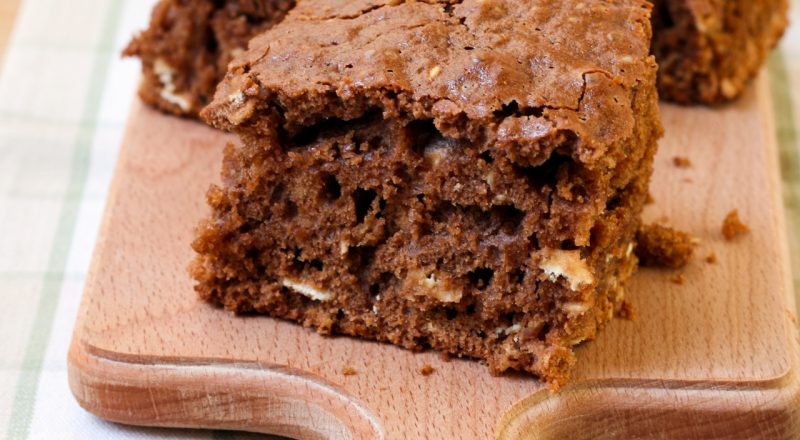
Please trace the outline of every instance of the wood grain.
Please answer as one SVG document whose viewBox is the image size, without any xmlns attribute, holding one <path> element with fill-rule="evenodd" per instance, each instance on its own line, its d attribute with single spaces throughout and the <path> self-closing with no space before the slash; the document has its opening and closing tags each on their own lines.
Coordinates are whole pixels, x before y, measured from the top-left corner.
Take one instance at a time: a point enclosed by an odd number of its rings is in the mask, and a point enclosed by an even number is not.
<svg viewBox="0 0 800 440">
<path fill-rule="evenodd" d="M 192 122 L 163 116 L 137 104 L 134 108 L 114 179 L 70 353 L 70 383 L 77 400 L 88 410 L 108 420 L 137 425 L 223 428 L 265 432 L 305 438 L 534 438 L 538 439 L 667 438 L 794 438 L 800 435 L 800 387 L 797 331 L 790 285 L 785 230 L 768 93 L 762 80 L 738 103 L 721 109 L 662 107 L 667 134 L 657 159 L 652 192 L 657 202 L 646 209 L 649 220 L 667 216 L 669 223 L 698 236 L 697 256 L 684 273 L 685 284 L 671 282 L 674 272 L 642 270 L 635 276 L 628 294 L 638 313 L 637 321 L 615 321 L 594 341 L 580 347 L 573 382 L 557 395 L 550 395 L 538 381 L 526 375 L 490 376 L 483 365 L 465 360 L 442 361 L 436 353 L 414 354 L 392 346 L 340 337 L 326 338 L 287 322 L 261 317 L 236 318 L 197 300 L 185 269 L 193 255 L 189 246 L 193 227 L 206 212 L 204 194 L 209 182 L 217 180 L 222 146 L 232 138 Z M 719 229 L 725 215 L 736 207 L 753 232 L 732 242 L 723 241 Z M 671 163 L 675 156 L 689 157 L 693 166 L 682 170 Z M 428 363 L 435 373 L 424 377 L 417 370 Z M 718 263 L 708 265 L 703 258 L 714 251 Z M 353 368 L 357 374 L 344 376 L 343 368 Z"/>
</svg>

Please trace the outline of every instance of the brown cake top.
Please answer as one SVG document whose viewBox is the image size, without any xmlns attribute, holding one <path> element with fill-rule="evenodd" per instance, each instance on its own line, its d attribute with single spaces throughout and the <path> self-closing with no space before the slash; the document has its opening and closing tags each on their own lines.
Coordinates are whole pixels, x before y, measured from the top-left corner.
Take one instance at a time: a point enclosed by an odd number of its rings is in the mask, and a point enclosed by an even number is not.
<svg viewBox="0 0 800 440">
<path fill-rule="evenodd" d="M 396 0 L 308 0 L 301 2 L 282 23 L 251 41 L 249 50 L 234 62 L 203 117 L 215 126 L 232 131 L 262 130 L 274 125 L 291 134 L 330 117 L 350 121 L 372 110 L 381 110 L 386 118 L 432 119 L 441 133 L 454 138 L 496 138 L 498 148 L 505 143 L 561 144 L 569 131 L 580 145 L 572 155 L 587 163 L 601 156 L 607 146 L 631 135 L 635 116 L 631 104 L 638 83 L 651 88 L 656 64 L 650 55 L 650 4 L 643 0 L 478 0 L 417 2 Z M 532 155 L 531 162 L 539 161 L 537 156 L 548 156 L 552 149 Z"/>
</svg>

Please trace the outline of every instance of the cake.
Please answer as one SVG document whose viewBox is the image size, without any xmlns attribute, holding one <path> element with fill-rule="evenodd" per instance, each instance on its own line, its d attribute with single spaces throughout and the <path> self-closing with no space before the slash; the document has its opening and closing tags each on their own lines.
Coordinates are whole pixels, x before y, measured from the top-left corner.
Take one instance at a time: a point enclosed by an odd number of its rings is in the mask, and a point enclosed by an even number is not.
<svg viewBox="0 0 800 440">
<path fill-rule="evenodd" d="M 658 87 L 662 98 L 680 103 L 696 103 L 715 104 L 731 100 L 741 95 L 749 82 L 757 73 L 765 61 L 771 49 L 777 44 L 787 25 L 788 0 L 655 0 L 653 52 L 657 58 L 659 65 Z"/>
<path fill-rule="evenodd" d="M 685 267 L 689 262 L 694 252 L 692 237 L 687 233 L 667 226 L 656 224 L 642 225 L 638 232 L 636 240 L 637 244 L 636 253 L 641 265 L 677 269 Z"/>
<path fill-rule="evenodd" d="M 260 313 L 301 323 L 323 334 L 340 334 L 392 343 L 413 350 L 432 349 L 455 356 L 483 360 L 495 375 L 511 369 L 533 373 L 556 388 L 565 382 L 575 361 L 573 346 L 593 338 L 623 304 L 625 282 L 636 268 L 634 244 L 661 129 L 657 102 L 655 61 L 649 52 L 651 42 L 650 5 L 647 1 L 481 0 L 415 2 L 362 0 L 303 0 L 279 24 L 251 41 L 248 50 L 234 61 L 202 117 L 216 127 L 236 133 L 242 142 L 226 147 L 221 184 L 209 189 L 210 216 L 198 227 L 192 271 L 200 297 L 238 313 Z"/>
<path fill-rule="evenodd" d="M 716 104 L 738 97 L 763 64 L 770 50 L 778 41 L 787 24 L 788 0 L 655 0 L 656 7 L 653 16 L 654 35 L 652 49 L 660 66 L 658 85 L 661 98 L 685 104 L 694 103 Z M 282 20 L 286 12 L 294 6 L 295 0 L 227 0 L 212 2 L 208 0 L 161 0 L 155 9 L 149 28 L 134 39 L 124 54 L 141 58 L 144 77 L 139 93 L 145 101 L 167 112 L 193 117 L 208 103 L 234 54 L 243 50 L 250 39 Z"/>
<path fill-rule="evenodd" d="M 281 20 L 287 11 L 294 6 L 295 0 L 160 0 L 154 8 L 149 28 L 133 39 L 123 53 L 127 56 L 135 56 L 141 58 L 143 75 L 139 93 L 143 101 L 164 111 L 178 115 L 196 117 L 198 113 L 212 98 L 217 85 L 227 70 L 227 65 L 234 56 L 243 51 L 252 36 L 265 30 Z"/>
</svg>

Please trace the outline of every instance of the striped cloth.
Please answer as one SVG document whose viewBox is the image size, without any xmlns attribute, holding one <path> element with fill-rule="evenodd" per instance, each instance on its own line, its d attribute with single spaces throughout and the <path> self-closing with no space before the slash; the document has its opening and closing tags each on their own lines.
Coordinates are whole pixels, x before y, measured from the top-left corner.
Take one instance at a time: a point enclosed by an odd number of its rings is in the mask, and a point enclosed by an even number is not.
<svg viewBox="0 0 800 440">
<path fill-rule="evenodd" d="M 145 27 L 153 0 L 23 0 L 0 77 L 0 288 L 0 437 L 11 439 L 38 438 L 236 438 L 250 435 L 217 432 L 161 430 L 125 427 L 101 421 L 80 409 L 71 396 L 67 383 L 66 356 L 85 278 L 126 119 L 137 82 L 138 62 L 120 59 L 119 52 L 135 30 Z M 800 267 L 800 239 L 798 229 L 800 221 L 800 25 L 790 29 L 779 51 L 769 61 L 768 72 L 772 86 L 795 269 Z M 800 4 L 794 2 L 793 22 L 800 23 Z M 794 269 L 795 284 L 800 286 L 800 270 Z"/>
</svg>

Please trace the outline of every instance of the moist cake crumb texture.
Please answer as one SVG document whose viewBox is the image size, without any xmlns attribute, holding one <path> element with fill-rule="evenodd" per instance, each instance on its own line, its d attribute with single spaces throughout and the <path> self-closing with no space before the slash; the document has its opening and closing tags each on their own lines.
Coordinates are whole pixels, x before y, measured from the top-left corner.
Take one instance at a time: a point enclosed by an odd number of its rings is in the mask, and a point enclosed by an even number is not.
<svg viewBox="0 0 800 440">
<path fill-rule="evenodd" d="M 300 1 L 283 22 L 252 40 L 247 51 L 235 59 L 203 117 L 215 126 L 238 133 L 243 143 L 226 148 L 221 183 L 207 193 L 212 214 L 198 229 L 192 271 L 200 297 L 238 313 L 256 312 L 295 321 L 325 334 L 343 334 L 393 343 L 411 350 L 434 349 L 454 356 L 481 359 L 495 375 L 511 369 L 532 372 L 556 388 L 565 382 L 575 361 L 573 346 L 590 339 L 623 307 L 625 283 L 636 268 L 635 241 L 661 129 L 657 104 L 655 60 L 650 56 L 650 4 L 644 1 L 477 0 L 416 2 L 361 0 Z"/>
<path fill-rule="evenodd" d="M 673 163 L 676 167 L 681 168 L 687 168 L 691 167 L 691 162 L 688 158 L 680 156 L 677 156 L 673 158 Z"/>
<path fill-rule="evenodd" d="M 694 250 L 692 237 L 685 232 L 657 224 L 643 225 L 637 234 L 637 241 L 636 254 L 643 266 L 657 266 L 677 269 L 686 266 L 690 260 Z"/>
<path fill-rule="evenodd" d="M 631 302 L 627 300 L 622 300 L 620 307 L 617 313 L 618 318 L 627 320 L 631 321 L 635 321 L 637 318 L 636 312 Z"/>
<path fill-rule="evenodd" d="M 730 241 L 749 232 L 749 227 L 741 221 L 738 214 L 738 210 L 734 210 L 730 211 L 724 220 L 721 228 L 721 232 L 725 239 Z"/>
<path fill-rule="evenodd" d="M 143 75 L 139 93 L 143 101 L 164 111 L 179 115 L 196 117 L 200 110 L 211 100 L 216 86 L 226 73 L 228 64 L 234 56 L 244 51 L 250 39 L 282 20 L 286 12 L 294 6 L 295 0 L 160 0 L 153 10 L 149 27 L 133 39 L 123 53 L 127 56 L 135 56 L 141 58 Z"/>
<path fill-rule="evenodd" d="M 689 104 L 693 103 L 716 104 L 728 101 L 741 95 L 764 63 L 771 50 L 779 41 L 788 23 L 788 0 L 655 0 L 653 51 L 659 63 L 659 93 L 662 98 L 680 103 Z"/>
<path fill-rule="evenodd" d="M 434 373 L 435 369 L 429 364 L 425 364 L 419 369 L 419 373 L 424 376 L 428 376 Z"/>
</svg>

